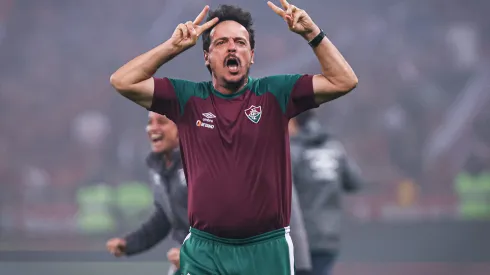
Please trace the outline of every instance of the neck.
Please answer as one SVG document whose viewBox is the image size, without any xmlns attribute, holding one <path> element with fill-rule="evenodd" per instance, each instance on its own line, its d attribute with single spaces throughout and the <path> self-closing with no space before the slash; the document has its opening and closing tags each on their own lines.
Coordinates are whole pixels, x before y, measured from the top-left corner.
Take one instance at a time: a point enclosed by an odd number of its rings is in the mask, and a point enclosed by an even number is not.
<svg viewBox="0 0 490 275">
<path fill-rule="evenodd" d="M 162 156 L 165 166 L 168 167 L 172 164 L 173 156 L 173 152 L 174 151 L 171 150 L 163 152 Z"/>
<path fill-rule="evenodd" d="M 228 83 L 224 81 L 219 81 L 213 74 L 213 78 L 212 81 L 214 89 L 223 94 L 224 94 L 228 95 L 233 94 L 239 91 L 248 84 L 248 76 L 244 77 L 244 79 L 239 82 L 235 83 Z"/>
</svg>

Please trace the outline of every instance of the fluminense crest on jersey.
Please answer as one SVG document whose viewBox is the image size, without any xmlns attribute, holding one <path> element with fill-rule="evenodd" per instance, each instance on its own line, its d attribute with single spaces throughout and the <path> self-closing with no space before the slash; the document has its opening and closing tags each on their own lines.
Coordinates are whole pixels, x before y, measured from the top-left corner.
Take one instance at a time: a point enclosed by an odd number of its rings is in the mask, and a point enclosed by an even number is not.
<svg viewBox="0 0 490 275">
<path fill-rule="evenodd" d="M 261 106 L 255 106 L 253 105 L 246 109 L 245 112 L 246 115 L 252 122 L 257 123 L 260 121 L 261 115 L 262 113 Z"/>
</svg>

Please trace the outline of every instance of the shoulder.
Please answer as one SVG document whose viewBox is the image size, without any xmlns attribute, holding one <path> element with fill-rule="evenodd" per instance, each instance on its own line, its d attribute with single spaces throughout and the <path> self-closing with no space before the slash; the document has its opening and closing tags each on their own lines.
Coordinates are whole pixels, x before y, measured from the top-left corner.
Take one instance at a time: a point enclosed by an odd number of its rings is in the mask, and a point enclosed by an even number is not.
<svg viewBox="0 0 490 275">
<path fill-rule="evenodd" d="M 259 78 L 253 79 L 253 84 L 251 85 L 255 88 L 259 88 L 259 90 L 268 90 L 271 92 L 275 91 L 275 89 L 280 88 L 278 89 L 284 88 L 288 86 L 292 87 L 303 75 L 299 74 L 283 74 L 279 75 L 275 75 Z"/>
<path fill-rule="evenodd" d="M 204 98 L 208 97 L 211 91 L 212 85 L 210 81 L 196 82 L 182 79 L 174 78 L 164 78 L 171 84 L 178 95 L 184 97 L 196 96 L 199 97 Z"/>
</svg>

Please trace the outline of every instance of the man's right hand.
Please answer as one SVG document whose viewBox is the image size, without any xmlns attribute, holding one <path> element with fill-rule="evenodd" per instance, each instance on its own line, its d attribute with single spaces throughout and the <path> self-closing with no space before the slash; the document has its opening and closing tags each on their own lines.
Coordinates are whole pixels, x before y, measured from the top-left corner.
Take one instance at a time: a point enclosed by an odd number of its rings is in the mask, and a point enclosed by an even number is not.
<svg viewBox="0 0 490 275">
<path fill-rule="evenodd" d="M 198 37 L 205 31 L 209 29 L 215 25 L 219 20 L 218 18 L 214 18 L 211 20 L 201 25 L 200 24 L 204 19 L 206 15 L 209 10 L 209 6 L 206 5 L 199 15 L 196 18 L 193 22 L 189 21 L 188 22 L 179 24 L 175 30 L 171 38 L 172 44 L 183 51 L 193 46 L 197 43 Z"/>
<path fill-rule="evenodd" d="M 123 256 L 125 254 L 126 242 L 124 239 L 118 238 L 114 238 L 107 241 L 106 246 L 109 252 L 114 255 L 114 256 L 119 257 Z"/>
<path fill-rule="evenodd" d="M 149 110 L 152 106 L 153 102 L 153 97 L 155 90 L 154 81 L 152 77 L 161 66 L 166 63 L 179 54 L 196 44 L 199 36 L 205 31 L 209 29 L 219 21 L 217 17 L 201 25 L 199 25 L 204 19 L 210 7 L 206 6 L 193 22 L 188 22 L 184 24 L 179 24 L 172 35 L 168 40 L 149 51 L 135 58 L 124 65 L 111 75 L 110 80 L 111 85 L 122 95 L 141 106 Z"/>
</svg>

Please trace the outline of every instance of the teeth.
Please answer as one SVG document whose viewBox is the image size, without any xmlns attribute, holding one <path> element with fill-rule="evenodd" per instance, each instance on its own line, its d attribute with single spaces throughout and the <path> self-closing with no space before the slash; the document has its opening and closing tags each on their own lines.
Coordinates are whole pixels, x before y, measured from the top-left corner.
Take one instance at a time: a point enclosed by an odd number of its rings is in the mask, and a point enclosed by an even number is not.
<svg viewBox="0 0 490 275">
<path fill-rule="evenodd" d="M 162 136 L 161 134 L 151 134 L 150 137 L 152 140 L 155 140 L 163 137 Z"/>
</svg>

